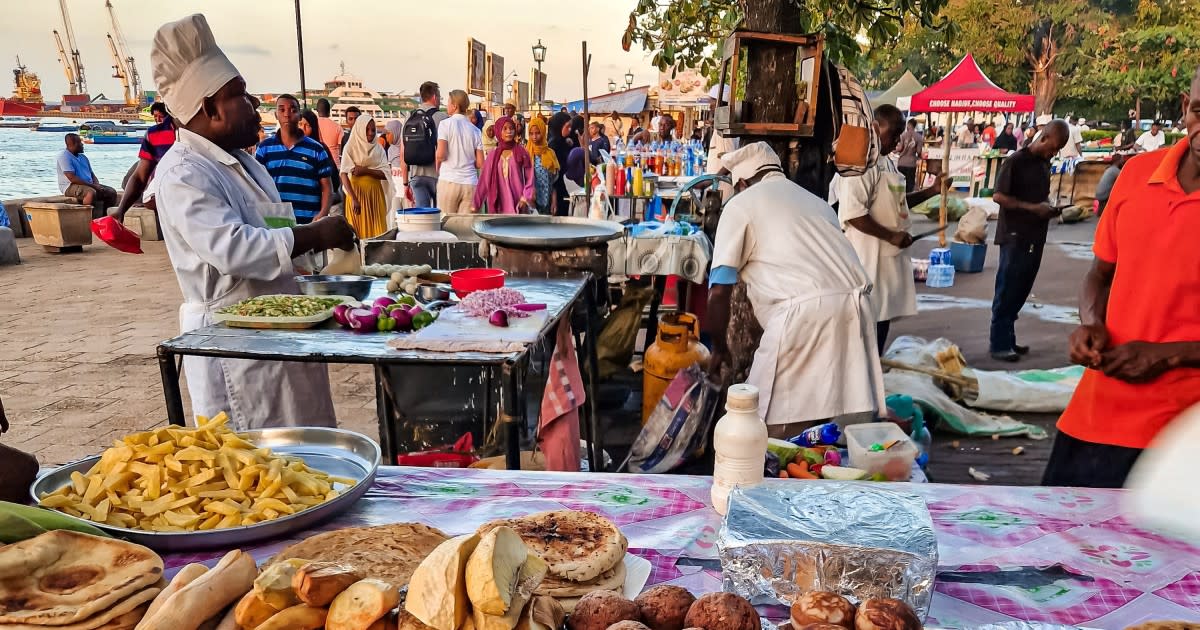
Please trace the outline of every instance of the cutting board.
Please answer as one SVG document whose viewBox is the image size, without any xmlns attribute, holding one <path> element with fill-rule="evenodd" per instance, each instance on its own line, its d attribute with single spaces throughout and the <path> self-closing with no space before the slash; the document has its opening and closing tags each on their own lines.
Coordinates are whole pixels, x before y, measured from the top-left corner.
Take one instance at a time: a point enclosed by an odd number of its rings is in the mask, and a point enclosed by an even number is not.
<svg viewBox="0 0 1200 630">
<path fill-rule="evenodd" d="M 528 317 L 519 318 L 510 316 L 508 328 L 491 325 L 486 317 L 471 317 L 455 306 L 443 311 L 436 322 L 430 326 L 411 334 L 401 336 L 389 341 L 390 346 L 397 349 L 442 351 L 507 352 L 519 351 L 538 340 L 548 319 L 548 312 L 544 310 L 531 313 Z"/>
</svg>

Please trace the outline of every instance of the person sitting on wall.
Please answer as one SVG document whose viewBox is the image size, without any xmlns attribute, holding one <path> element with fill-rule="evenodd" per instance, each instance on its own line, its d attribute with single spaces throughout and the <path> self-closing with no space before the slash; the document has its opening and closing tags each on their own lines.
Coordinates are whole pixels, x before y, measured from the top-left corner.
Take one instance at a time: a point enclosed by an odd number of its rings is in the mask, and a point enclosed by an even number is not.
<svg viewBox="0 0 1200 630">
<path fill-rule="evenodd" d="M 82 205 L 92 205 L 94 217 L 104 216 L 106 208 L 117 203 L 117 193 L 113 188 L 100 184 L 84 151 L 83 142 L 78 134 L 68 133 L 65 137 L 65 149 L 57 158 L 58 183 L 62 194 L 73 198 Z"/>
</svg>

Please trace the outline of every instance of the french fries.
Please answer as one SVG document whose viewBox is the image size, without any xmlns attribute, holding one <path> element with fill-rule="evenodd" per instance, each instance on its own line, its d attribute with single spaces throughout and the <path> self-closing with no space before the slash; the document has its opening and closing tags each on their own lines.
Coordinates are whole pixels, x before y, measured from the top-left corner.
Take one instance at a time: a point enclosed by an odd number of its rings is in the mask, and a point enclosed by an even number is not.
<svg viewBox="0 0 1200 630">
<path fill-rule="evenodd" d="M 354 484 L 354 480 L 336 477 L 307 467 L 301 459 L 274 454 L 269 448 L 259 448 L 227 427 L 227 415 L 222 413 L 211 419 L 200 417 L 196 428 L 168 427 L 130 435 L 114 443 L 86 474 L 74 472 L 68 485 L 40 497 L 40 504 L 80 518 L 119 527 L 159 532 L 208 530 L 250 525 L 299 512 L 336 497 L 341 490 Z"/>
</svg>

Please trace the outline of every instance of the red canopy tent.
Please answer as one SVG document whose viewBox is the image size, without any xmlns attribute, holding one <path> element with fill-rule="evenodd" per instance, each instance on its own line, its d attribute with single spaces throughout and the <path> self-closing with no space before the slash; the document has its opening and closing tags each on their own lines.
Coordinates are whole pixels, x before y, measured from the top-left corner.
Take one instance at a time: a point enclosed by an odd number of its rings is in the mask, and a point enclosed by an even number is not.
<svg viewBox="0 0 1200 630">
<path fill-rule="evenodd" d="M 1030 112 L 1034 110 L 1035 102 L 1034 96 L 1010 93 L 996 86 L 980 69 L 972 55 L 968 54 L 948 73 L 941 80 L 911 97 L 911 112 Z M 947 177 L 943 182 L 940 212 L 940 224 L 943 229 L 947 225 L 946 202 L 950 181 Z M 949 170 L 950 144 L 951 133 L 948 129 L 944 134 L 943 165 L 942 172 L 948 174 Z M 944 247 L 946 242 L 945 231 L 939 233 L 939 244 Z M 953 116 L 949 127 L 953 128 Z"/>
<path fill-rule="evenodd" d="M 995 85 L 979 68 L 972 55 L 968 54 L 941 80 L 911 97 L 911 112 L 1020 112 L 1033 111 L 1035 103 L 1033 95 L 1011 94 Z"/>
</svg>

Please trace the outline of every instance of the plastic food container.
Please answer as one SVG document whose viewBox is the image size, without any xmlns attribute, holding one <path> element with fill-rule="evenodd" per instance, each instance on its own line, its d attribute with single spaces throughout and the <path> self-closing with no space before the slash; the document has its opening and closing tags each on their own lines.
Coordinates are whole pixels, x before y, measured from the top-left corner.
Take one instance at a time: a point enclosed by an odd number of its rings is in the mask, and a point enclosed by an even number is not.
<svg viewBox="0 0 1200 630">
<path fill-rule="evenodd" d="M 906 481 L 910 479 L 913 464 L 918 454 L 918 448 L 897 424 L 889 422 L 878 422 L 845 426 L 844 432 L 849 454 L 850 466 L 865 470 L 870 474 L 882 474 L 892 481 Z M 886 445 L 893 441 L 897 442 L 885 451 L 871 451 L 872 444 Z"/>
<path fill-rule="evenodd" d="M 397 210 L 397 230 L 405 232 L 424 232 L 441 230 L 442 212 L 437 208 L 410 208 Z"/>
<path fill-rule="evenodd" d="M 503 287 L 506 274 L 504 270 L 491 268 L 471 268 L 450 272 L 451 287 L 456 295 L 461 299 L 472 292 Z"/>
</svg>

